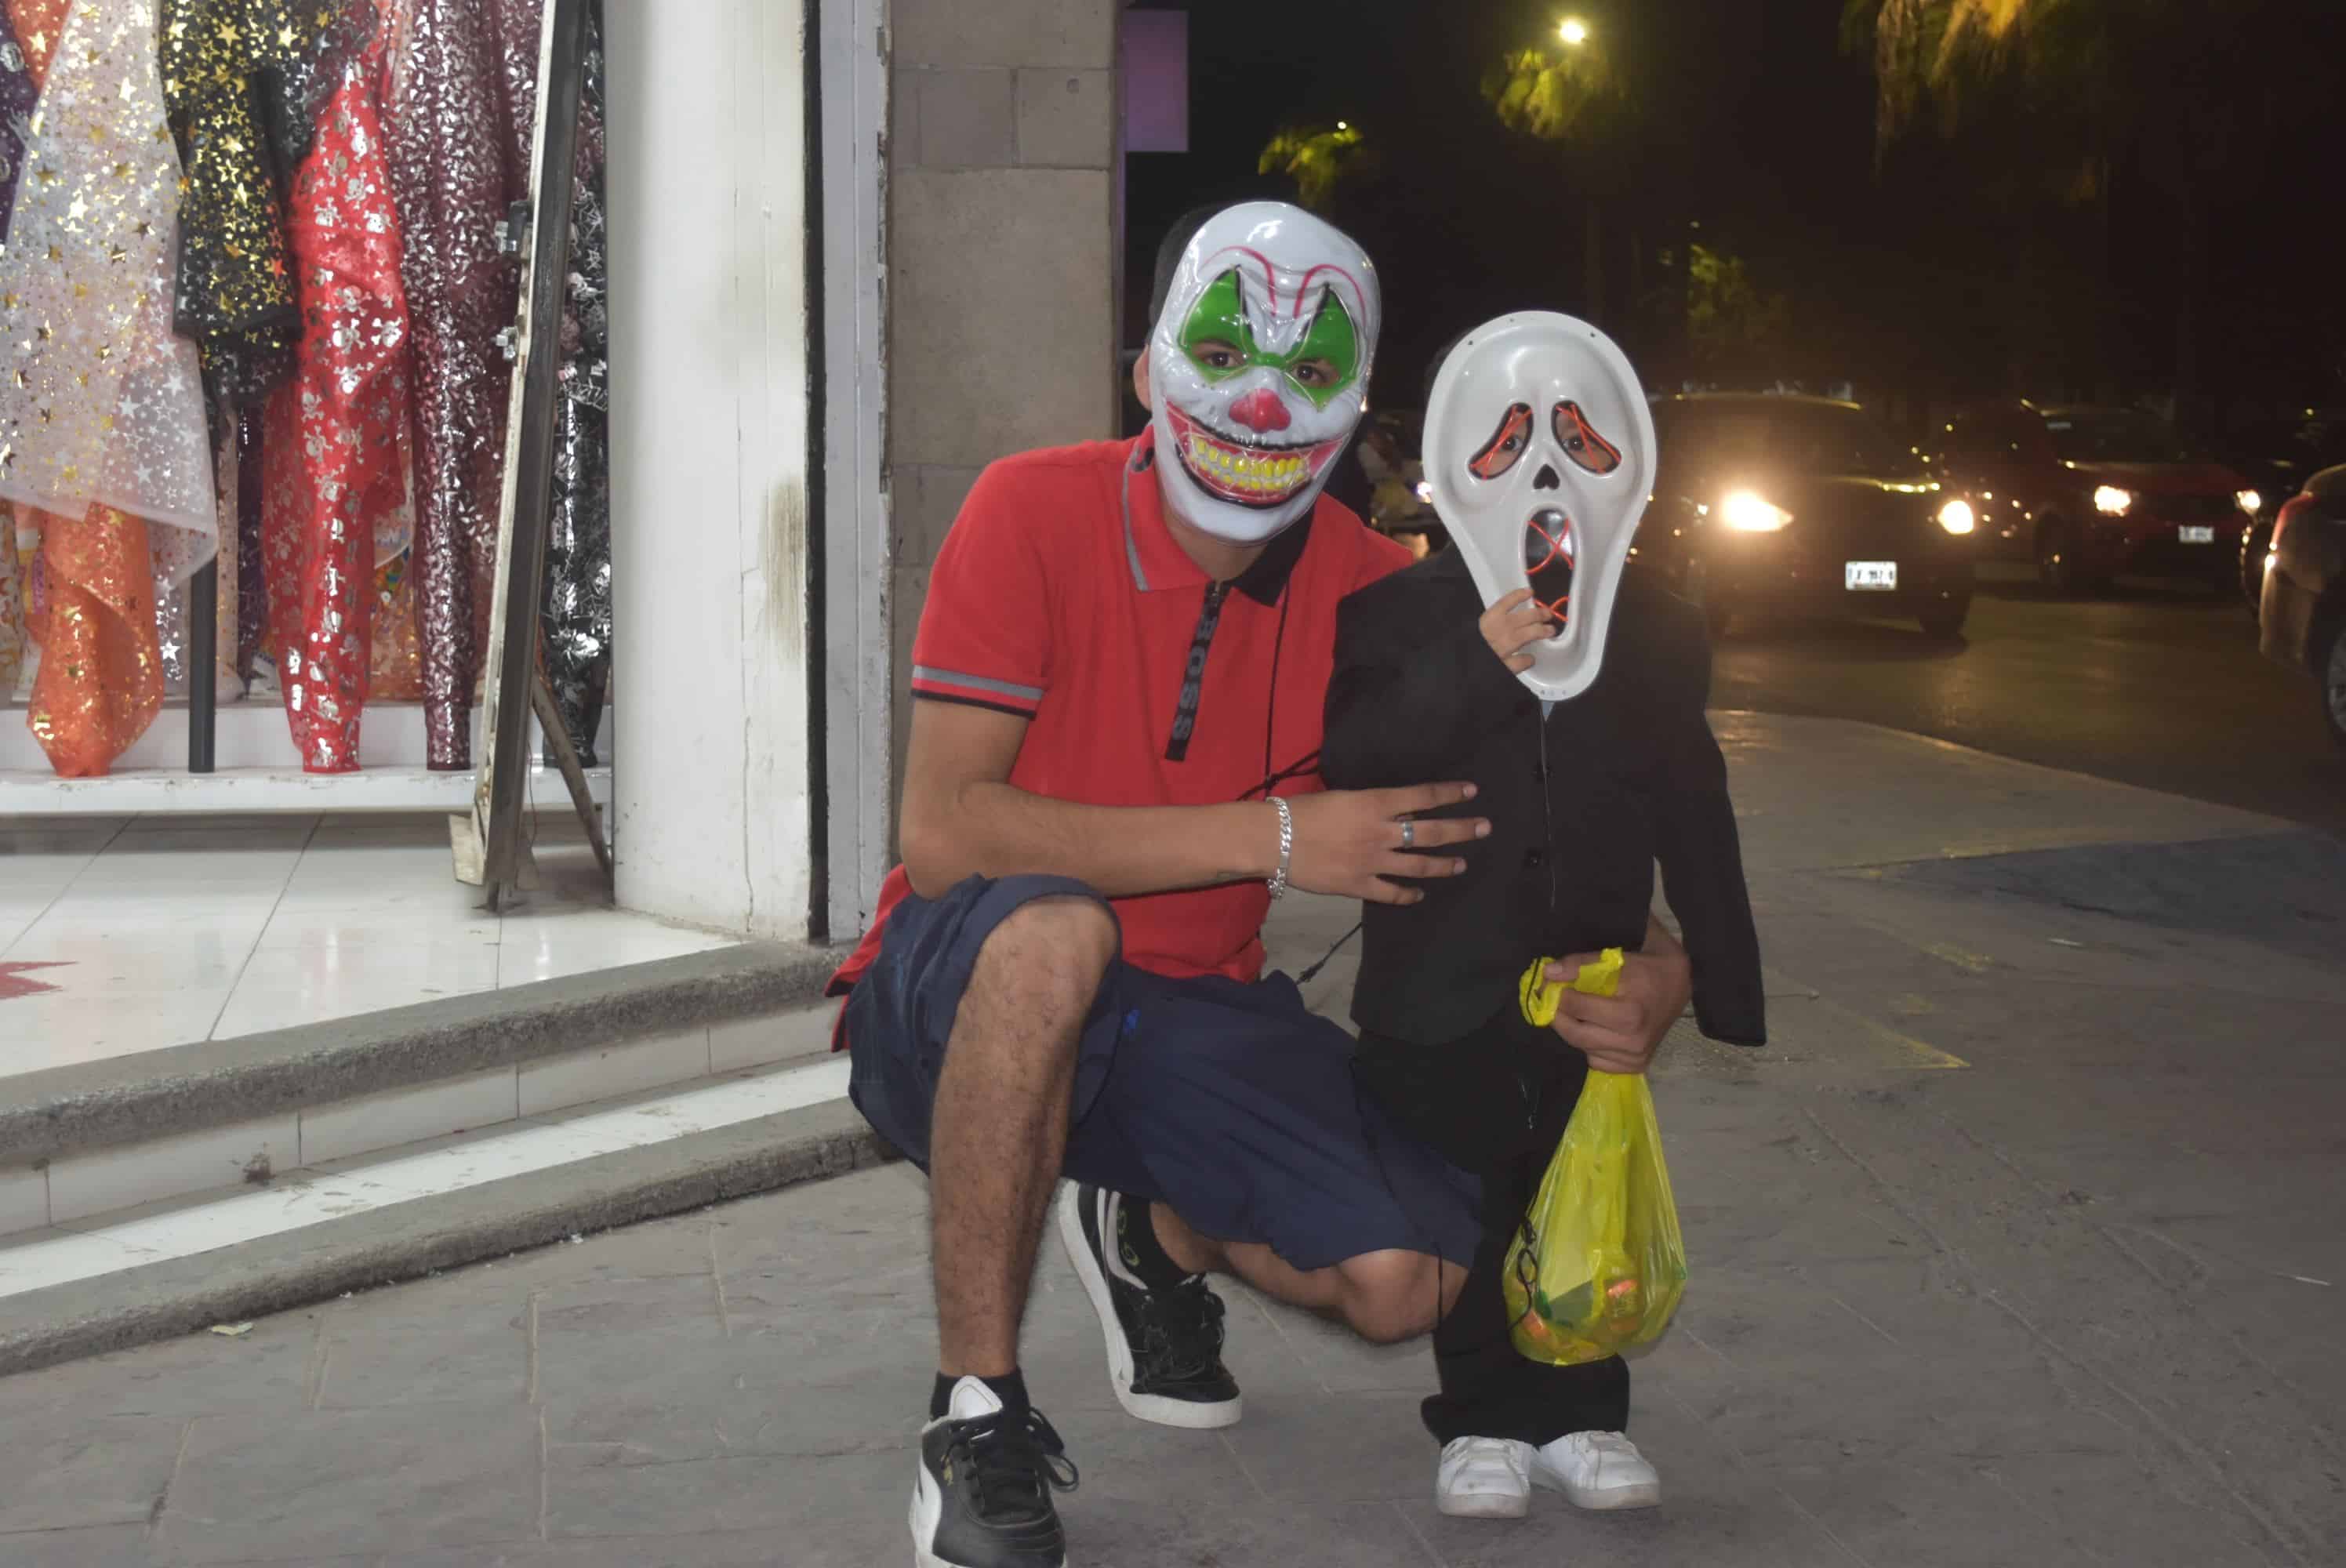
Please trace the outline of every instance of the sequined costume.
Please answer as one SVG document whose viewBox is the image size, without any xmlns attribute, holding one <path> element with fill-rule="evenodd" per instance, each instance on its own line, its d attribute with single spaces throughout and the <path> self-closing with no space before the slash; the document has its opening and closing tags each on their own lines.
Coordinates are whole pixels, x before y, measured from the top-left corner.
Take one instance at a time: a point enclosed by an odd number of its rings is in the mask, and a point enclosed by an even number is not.
<svg viewBox="0 0 2346 1568">
<path fill-rule="evenodd" d="M 555 459 L 555 503 L 549 535 L 544 635 L 549 684 L 568 735 L 584 765 L 596 766 L 595 743 L 606 700 L 611 655 L 611 539 L 608 484 L 607 284 L 604 199 L 603 97 L 604 62 L 597 7 L 587 7 L 589 31 L 572 223 Z"/>
<path fill-rule="evenodd" d="M 305 321 L 296 379 L 271 396 L 266 445 L 268 559 L 274 626 L 288 716 L 306 771 L 351 771 L 360 765 L 360 723 L 371 674 L 370 621 L 380 559 L 399 555 L 410 525 L 407 501 L 409 362 L 407 309 L 400 274 L 401 239 L 382 143 L 380 109 L 383 50 L 379 44 L 351 66 L 321 120 L 313 149 L 300 169 L 292 197 L 291 239 Z"/>
<path fill-rule="evenodd" d="M 185 168 L 174 313 L 180 331 L 198 341 L 208 382 L 215 395 L 239 404 L 255 401 L 290 375 L 301 316 L 286 260 L 283 195 L 290 173 L 308 153 L 314 121 L 350 54 L 372 28 L 372 7 L 349 0 L 160 0 L 160 56 L 165 98 Z"/>
<path fill-rule="evenodd" d="M 0 243 L 5 243 L 25 152 L 25 142 L 38 94 L 38 83 L 5 10 L 0 8 Z"/>
<path fill-rule="evenodd" d="M 476 0 L 407 0 L 393 43 L 389 122 L 391 169 L 404 239 L 403 275 L 413 328 L 416 535 L 414 568 L 421 615 L 428 767 L 447 771 L 471 767 L 470 713 L 491 611 L 505 414 L 512 370 L 494 341 L 516 314 L 518 267 L 495 250 L 495 227 L 527 180 L 514 162 L 503 63 L 505 5 Z"/>
<path fill-rule="evenodd" d="M 160 99 L 151 0 L 81 0 L 67 15 L 29 137 L 9 242 L 0 260 L 0 331 L 16 368 L 0 388 L 0 495 L 42 514 L 46 608 L 33 629 L 44 650 L 29 719 L 60 772 L 102 773 L 151 718 L 162 695 L 153 583 L 184 580 L 217 549 L 211 471 L 195 350 L 172 333 L 169 307 L 178 164 Z"/>
</svg>

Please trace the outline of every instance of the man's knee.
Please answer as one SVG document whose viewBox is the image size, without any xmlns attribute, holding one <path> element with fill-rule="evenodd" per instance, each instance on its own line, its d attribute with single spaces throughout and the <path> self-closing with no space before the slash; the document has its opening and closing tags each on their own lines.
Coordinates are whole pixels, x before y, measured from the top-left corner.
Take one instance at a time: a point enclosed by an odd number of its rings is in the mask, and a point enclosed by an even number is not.
<svg viewBox="0 0 2346 1568">
<path fill-rule="evenodd" d="M 1015 999 L 1021 1006 L 1056 1013 L 1087 1012 L 1119 945 L 1119 930 L 1112 914 L 1101 903 L 1086 898 L 1060 896 L 1027 901 L 1004 918 L 981 944 L 972 977 L 972 987 Z"/>
<path fill-rule="evenodd" d="M 1365 1339 L 1381 1344 L 1401 1343 L 1433 1331 L 1443 1313 L 1444 1273 L 1462 1275 L 1463 1271 L 1424 1254 L 1392 1250 L 1368 1254 L 1345 1260 L 1335 1267 L 1342 1286 L 1341 1310 L 1348 1324 Z"/>
</svg>

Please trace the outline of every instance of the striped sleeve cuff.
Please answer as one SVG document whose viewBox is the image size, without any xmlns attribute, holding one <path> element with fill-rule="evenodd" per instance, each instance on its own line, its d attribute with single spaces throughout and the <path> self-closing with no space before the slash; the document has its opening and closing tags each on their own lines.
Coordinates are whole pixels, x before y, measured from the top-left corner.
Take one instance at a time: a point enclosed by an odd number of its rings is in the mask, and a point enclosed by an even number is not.
<svg viewBox="0 0 2346 1568">
<path fill-rule="evenodd" d="M 915 664 L 912 673 L 912 691 L 916 697 L 986 708 L 1025 718 L 1033 718 L 1046 693 L 1043 688 Z"/>
</svg>

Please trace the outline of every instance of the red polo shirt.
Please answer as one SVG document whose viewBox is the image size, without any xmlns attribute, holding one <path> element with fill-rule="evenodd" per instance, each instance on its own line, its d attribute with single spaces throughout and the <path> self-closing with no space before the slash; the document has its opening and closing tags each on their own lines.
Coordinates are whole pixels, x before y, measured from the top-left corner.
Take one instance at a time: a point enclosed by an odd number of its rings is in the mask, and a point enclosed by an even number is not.
<svg viewBox="0 0 2346 1568">
<path fill-rule="evenodd" d="M 1167 530 L 1149 437 L 1034 452 L 994 463 L 978 479 L 937 557 L 914 647 L 912 687 L 917 700 L 968 703 L 1015 714 L 1029 723 L 1008 782 L 1036 796 L 1107 806 L 1204 805 L 1260 797 L 1267 779 L 1301 769 L 1275 785 L 1280 795 L 1317 791 L 1324 698 L 1331 677 L 1337 604 L 1351 592 L 1409 563 L 1408 552 L 1369 529 L 1344 505 L 1322 495 L 1311 515 L 1281 533 L 1241 578 L 1215 585 Z M 1259 977 L 1269 896 L 1263 882 L 1248 882 L 1117 900 L 1127 962 L 1166 976 Z M 887 877 L 872 928 L 833 982 L 834 993 L 848 988 L 875 957 L 887 915 L 910 886 L 901 866 Z M 1189 668 L 1210 606 L 1218 611 L 1195 682 Z"/>
</svg>

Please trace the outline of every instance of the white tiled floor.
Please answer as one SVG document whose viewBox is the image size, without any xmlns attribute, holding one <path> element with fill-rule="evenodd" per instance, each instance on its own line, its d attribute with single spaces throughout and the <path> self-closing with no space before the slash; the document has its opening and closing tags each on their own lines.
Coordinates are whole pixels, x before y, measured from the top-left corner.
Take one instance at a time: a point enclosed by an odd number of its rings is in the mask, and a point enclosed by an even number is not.
<svg viewBox="0 0 2346 1568">
<path fill-rule="evenodd" d="M 538 858 L 546 884 L 520 909 L 502 917 L 478 909 L 480 892 L 454 881 L 445 817 L 0 817 L 0 1082 L 12 1074 L 347 1015 L 722 947 L 734 940 L 606 908 L 590 851 L 571 823 L 541 820 Z"/>
</svg>

